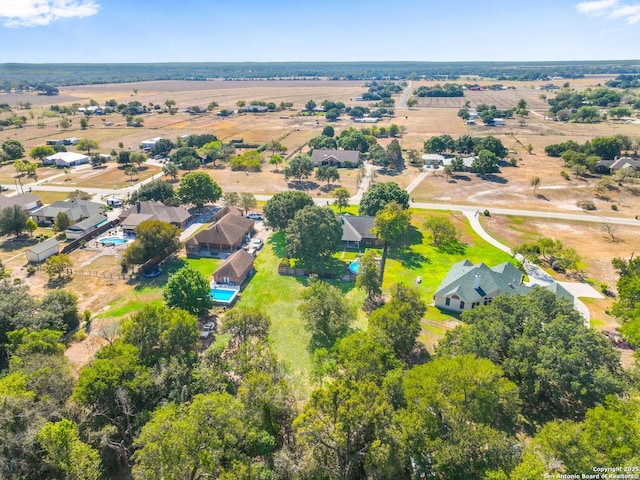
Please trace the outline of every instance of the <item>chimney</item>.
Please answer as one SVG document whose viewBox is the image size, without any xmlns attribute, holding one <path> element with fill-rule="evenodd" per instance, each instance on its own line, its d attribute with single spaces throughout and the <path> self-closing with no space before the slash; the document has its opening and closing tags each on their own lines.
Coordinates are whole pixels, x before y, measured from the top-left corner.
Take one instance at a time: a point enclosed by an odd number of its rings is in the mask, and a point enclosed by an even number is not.
<svg viewBox="0 0 640 480">
<path fill-rule="evenodd" d="M 136 213 L 140 214 L 141 212 L 141 205 L 140 201 L 136 201 Z"/>
<path fill-rule="evenodd" d="M 479 273 L 475 275 L 474 284 L 474 289 L 478 290 L 480 286 L 480 282 L 481 276 Z"/>
</svg>

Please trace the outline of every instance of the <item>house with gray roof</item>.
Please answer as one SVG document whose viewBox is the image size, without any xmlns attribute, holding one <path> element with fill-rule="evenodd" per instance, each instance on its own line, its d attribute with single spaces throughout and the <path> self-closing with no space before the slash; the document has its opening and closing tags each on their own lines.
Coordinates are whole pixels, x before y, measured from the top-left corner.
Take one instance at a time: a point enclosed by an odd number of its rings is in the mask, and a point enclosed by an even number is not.
<svg viewBox="0 0 640 480">
<path fill-rule="evenodd" d="M 37 196 L 29 193 L 22 194 L 16 195 L 10 197 L 2 195 L 0 195 L 0 210 L 9 207 L 16 205 L 23 207 L 26 210 L 32 210 L 41 207 L 42 205 L 41 199 Z"/>
<path fill-rule="evenodd" d="M 75 240 L 83 237 L 107 222 L 108 220 L 107 216 L 101 214 L 97 214 L 93 216 L 76 223 L 65 230 L 66 237 L 71 240 Z"/>
<path fill-rule="evenodd" d="M 618 171 L 627 168 L 633 170 L 640 170 L 640 160 L 634 159 L 630 157 L 617 157 L 613 160 L 601 160 L 597 163 L 596 167 L 596 171 L 602 173 L 610 173 Z"/>
<path fill-rule="evenodd" d="M 362 246 L 382 246 L 382 242 L 372 230 L 374 225 L 374 217 L 370 216 L 356 216 L 344 215 L 340 217 L 342 228 L 341 248 L 359 248 Z"/>
<path fill-rule="evenodd" d="M 314 166 L 356 167 L 359 163 L 360 159 L 360 152 L 356 150 L 340 150 L 318 149 L 314 149 L 312 155 L 312 161 Z"/>
<path fill-rule="evenodd" d="M 435 306 L 449 311 L 460 312 L 474 308 L 481 305 L 489 305 L 495 297 L 503 294 L 514 295 L 527 295 L 534 287 L 522 285 L 523 275 L 513 264 L 507 262 L 499 264 L 492 268 L 483 263 L 473 264 L 468 260 L 464 260 L 453 265 L 434 294 L 434 302 Z M 556 282 L 542 286 L 552 291 L 556 296 L 566 298 L 573 306 L 574 298 L 566 289 Z"/>
<path fill-rule="evenodd" d="M 125 211 L 118 217 L 124 232 L 128 234 L 133 234 L 136 227 L 145 220 L 159 220 L 177 227 L 181 229 L 185 227 L 192 218 L 191 212 L 182 207 L 175 207 L 167 206 L 159 202 L 147 201 L 137 201 L 135 204 Z"/>
<path fill-rule="evenodd" d="M 42 225 L 49 225 L 53 224 L 58 213 L 65 212 L 73 224 L 102 212 L 104 204 L 83 200 L 74 197 L 63 201 L 58 201 L 46 206 L 41 207 L 31 213 L 32 217 L 37 224 Z"/>
</svg>

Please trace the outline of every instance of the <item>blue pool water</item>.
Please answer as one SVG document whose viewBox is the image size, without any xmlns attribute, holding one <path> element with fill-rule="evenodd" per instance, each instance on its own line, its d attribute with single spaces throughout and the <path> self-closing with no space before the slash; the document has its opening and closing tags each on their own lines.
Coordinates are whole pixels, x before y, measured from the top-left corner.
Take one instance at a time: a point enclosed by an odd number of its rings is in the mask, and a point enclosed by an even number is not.
<svg viewBox="0 0 640 480">
<path fill-rule="evenodd" d="M 359 271 L 360 263 L 359 261 L 355 261 L 351 263 L 348 268 L 352 274 L 357 275 Z"/>
<path fill-rule="evenodd" d="M 128 242 L 129 241 L 125 239 L 120 237 L 107 237 L 99 240 L 101 243 L 106 244 L 112 244 L 116 245 L 123 244 Z"/>
<path fill-rule="evenodd" d="M 226 303 L 231 303 L 237 294 L 237 291 L 232 289 L 216 288 L 212 288 L 210 291 L 210 295 L 215 302 Z"/>
</svg>

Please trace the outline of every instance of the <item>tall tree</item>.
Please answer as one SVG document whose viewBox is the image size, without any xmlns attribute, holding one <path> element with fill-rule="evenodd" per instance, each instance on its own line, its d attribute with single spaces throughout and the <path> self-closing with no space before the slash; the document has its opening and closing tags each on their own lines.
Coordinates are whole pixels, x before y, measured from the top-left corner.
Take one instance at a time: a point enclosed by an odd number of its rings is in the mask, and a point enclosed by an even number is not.
<svg viewBox="0 0 640 480">
<path fill-rule="evenodd" d="M 172 162 L 168 162 L 163 165 L 163 175 L 171 177 L 174 181 L 177 179 L 178 173 L 178 168 L 176 164 Z"/>
<path fill-rule="evenodd" d="M 356 279 L 356 287 L 364 289 L 367 293 L 367 298 L 372 301 L 382 294 L 381 283 L 381 276 L 380 267 L 376 258 L 376 252 L 373 250 L 367 250 L 359 260 L 359 270 Z"/>
<path fill-rule="evenodd" d="M 159 220 L 147 220 L 140 223 L 135 229 L 136 238 L 124 253 L 124 257 L 127 263 L 131 265 L 137 265 L 142 264 L 151 259 L 157 259 L 158 261 L 174 253 L 179 250 L 181 246 L 179 238 L 180 230 L 174 226 Z"/>
<path fill-rule="evenodd" d="M 296 212 L 285 233 L 287 256 L 296 259 L 301 267 L 312 272 L 317 272 L 325 268 L 325 264 L 336 250 L 342 236 L 342 227 L 340 222 L 335 216 L 332 210 L 327 207 L 307 206 Z"/>
<path fill-rule="evenodd" d="M 78 426 L 67 418 L 55 423 L 49 422 L 39 431 L 37 438 L 45 453 L 44 461 L 62 473 L 67 480 L 98 480 L 103 479 L 99 452 L 80 439 Z"/>
<path fill-rule="evenodd" d="M 38 146 L 34 147 L 29 151 L 29 155 L 33 158 L 40 161 L 44 162 L 44 159 L 48 156 L 54 155 L 55 151 L 52 146 Z"/>
<path fill-rule="evenodd" d="M 355 320 L 356 316 L 355 309 L 344 297 L 341 291 L 327 283 L 319 280 L 313 280 L 302 294 L 302 301 L 298 308 L 305 323 L 305 329 L 311 333 L 310 345 L 313 350 L 322 347 L 330 348 L 340 338 L 344 336 L 349 332 L 350 326 Z"/>
<path fill-rule="evenodd" d="M 234 346 L 239 346 L 253 339 L 261 341 L 266 340 L 268 335 L 271 324 L 270 318 L 262 311 L 255 308 L 234 308 L 227 313 L 222 320 L 221 333 L 228 333 L 231 337 L 230 341 Z"/>
<path fill-rule="evenodd" d="M 369 321 L 369 326 L 372 330 L 380 332 L 383 336 L 389 340 L 397 355 L 402 358 L 408 356 L 414 347 L 421 329 L 420 321 L 426 310 L 426 305 L 422 301 L 417 291 L 402 284 L 395 284 L 392 288 L 392 299 L 388 303 L 372 312 Z"/>
<path fill-rule="evenodd" d="M 257 201 L 254 195 L 250 193 L 246 192 L 241 192 L 239 198 L 239 203 L 240 207 L 244 210 L 245 214 L 251 209 L 256 207 Z"/>
<path fill-rule="evenodd" d="M 307 178 L 312 174 L 313 170 L 313 163 L 311 159 L 308 155 L 298 155 L 292 159 L 289 164 L 284 170 L 285 179 L 294 178 L 299 182 Z"/>
<path fill-rule="evenodd" d="M 498 157 L 490 151 L 485 149 L 480 151 L 477 157 L 473 160 L 471 168 L 472 168 L 474 172 L 484 175 L 490 173 L 495 173 L 499 172 Z"/>
<path fill-rule="evenodd" d="M 402 208 L 397 202 L 393 201 L 386 205 L 383 209 L 377 212 L 374 219 L 374 226 L 372 230 L 380 239 L 389 244 L 394 244 L 401 236 L 405 235 L 410 225 L 411 219 L 410 213 Z"/>
<path fill-rule="evenodd" d="M 349 201 L 351 196 L 350 192 L 344 187 L 338 187 L 331 190 L 331 195 L 336 199 L 334 203 L 337 207 L 339 212 L 342 212 L 349 205 Z"/>
<path fill-rule="evenodd" d="M 23 144 L 19 141 L 14 139 L 4 140 L 1 147 L 3 155 L 6 159 L 11 161 L 19 159 L 23 157 L 25 150 Z"/>
<path fill-rule="evenodd" d="M 423 223 L 423 228 L 430 231 L 432 239 L 432 244 L 437 247 L 454 242 L 458 239 L 458 233 L 452 221 L 446 217 L 433 215 L 435 216 L 428 216 Z"/>
<path fill-rule="evenodd" d="M 67 270 L 72 267 L 72 263 L 71 259 L 69 255 L 60 253 L 56 255 L 51 256 L 46 259 L 44 269 L 50 279 L 56 278 L 60 279 Z"/>
<path fill-rule="evenodd" d="M 78 142 L 76 146 L 77 149 L 81 151 L 86 151 L 88 156 L 90 154 L 91 150 L 95 150 L 99 148 L 99 143 L 95 140 L 83 138 L 78 141 Z"/>
<path fill-rule="evenodd" d="M 181 179 L 177 194 L 183 203 L 195 205 L 197 209 L 202 209 L 203 205 L 208 202 L 214 202 L 218 200 L 222 194 L 222 190 L 214 180 L 206 172 L 192 172 L 187 174 Z"/>
<path fill-rule="evenodd" d="M 28 218 L 30 218 L 28 213 L 21 205 L 13 205 L 8 207 L 7 207 L 0 210 L 0 235 L 6 235 L 13 234 L 18 238 L 26 228 Z"/>
<path fill-rule="evenodd" d="M 370 189 L 366 191 L 362 197 L 359 210 L 361 215 L 373 216 L 385 206 L 392 201 L 396 202 L 404 209 L 408 209 L 409 205 L 409 195 L 405 190 L 401 189 L 397 183 L 393 182 L 383 183 L 379 182 L 373 184 Z"/>
<path fill-rule="evenodd" d="M 272 228 L 277 229 L 284 230 L 295 216 L 296 212 L 307 206 L 314 205 L 313 199 L 306 193 L 298 191 L 278 192 L 270 198 L 266 203 L 264 209 L 264 213 L 268 223 Z"/>
<path fill-rule="evenodd" d="M 213 301 L 210 294 L 210 288 L 209 281 L 198 271 L 187 265 L 170 276 L 163 290 L 163 296 L 168 306 L 182 309 L 198 317 L 205 315 L 213 306 Z"/>
<path fill-rule="evenodd" d="M 196 318 L 186 311 L 179 308 L 169 308 L 164 306 L 146 305 L 140 310 L 136 312 L 122 322 L 121 327 L 121 333 L 123 341 L 138 348 L 140 361 L 147 366 L 152 366 L 162 361 L 166 361 L 173 356 L 190 364 L 195 363 L 199 332 Z"/>
</svg>

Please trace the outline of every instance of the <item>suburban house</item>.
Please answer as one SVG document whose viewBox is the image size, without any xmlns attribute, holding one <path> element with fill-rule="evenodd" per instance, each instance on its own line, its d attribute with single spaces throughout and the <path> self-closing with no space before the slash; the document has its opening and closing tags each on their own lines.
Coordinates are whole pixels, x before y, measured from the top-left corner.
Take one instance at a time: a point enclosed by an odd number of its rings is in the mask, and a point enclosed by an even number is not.
<svg viewBox="0 0 640 480">
<path fill-rule="evenodd" d="M 640 160 L 637 160 L 630 157 L 617 157 L 613 160 L 600 160 L 596 166 L 596 171 L 603 173 L 607 173 L 614 172 L 627 168 L 634 170 L 640 170 Z"/>
<path fill-rule="evenodd" d="M 59 152 L 53 155 L 45 157 L 43 161 L 43 165 L 52 165 L 54 164 L 58 167 L 68 167 L 89 163 L 89 156 L 87 155 L 74 152 Z"/>
<path fill-rule="evenodd" d="M 218 268 L 213 274 L 214 282 L 218 285 L 229 285 L 240 286 L 254 270 L 254 256 L 243 249 L 239 249 L 228 257 Z"/>
<path fill-rule="evenodd" d="M 46 206 L 41 207 L 31 212 L 32 218 L 40 225 L 49 225 L 54 222 L 58 213 L 63 212 L 67 214 L 72 224 L 76 223 L 84 219 L 89 218 L 97 214 L 101 213 L 104 206 L 103 204 L 79 199 L 74 197 L 70 199 L 62 201 L 58 201 Z"/>
<path fill-rule="evenodd" d="M 314 149 L 312 155 L 312 161 L 314 166 L 323 166 L 356 167 L 360 160 L 360 152 L 356 150 L 338 150 L 318 149 Z"/>
<path fill-rule="evenodd" d="M 383 242 L 372 231 L 374 224 L 374 217 L 370 216 L 356 216 L 344 215 L 340 217 L 342 225 L 342 229 L 341 248 L 359 248 L 362 246 L 382 246 Z"/>
<path fill-rule="evenodd" d="M 9 207 L 16 205 L 23 207 L 26 210 L 32 210 L 42 206 L 40 198 L 32 194 L 26 193 L 24 194 L 17 195 L 9 197 L 0 194 L 0 210 Z"/>
<path fill-rule="evenodd" d="M 435 306 L 447 310 L 458 312 L 469 310 L 478 306 L 490 304 L 496 296 L 503 294 L 516 295 L 527 295 L 534 287 L 522 285 L 523 275 L 515 266 L 508 262 L 502 263 L 492 268 L 483 263 L 474 265 L 468 260 L 464 260 L 453 265 L 433 296 Z M 573 306 L 574 298 L 566 289 L 556 282 L 543 287 L 552 291 L 557 296 L 567 298 Z"/>
<path fill-rule="evenodd" d="M 59 241 L 53 237 L 48 239 L 29 248 L 25 253 L 26 257 L 29 262 L 35 263 L 39 263 L 45 260 L 51 256 L 59 253 Z"/>
<path fill-rule="evenodd" d="M 142 222 L 148 220 L 159 220 L 177 227 L 181 229 L 185 227 L 192 218 L 191 212 L 182 207 L 171 207 L 158 202 L 148 201 L 137 201 L 135 204 L 125 211 L 119 216 L 120 224 L 125 234 L 133 234 L 136 227 Z"/>
<path fill-rule="evenodd" d="M 140 145 L 145 150 L 149 150 L 153 148 L 158 141 L 162 139 L 162 137 L 156 137 L 154 138 L 142 141 Z"/>
<path fill-rule="evenodd" d="M 505 119 L 503 118 L 493 118 L 492 123 L 493 126 L 505 126 Z"/>
<path fill-rule="evenodd" d="M 195 235 L 186 241 L 187 254 L 208 255 L 214 252 L 232 252 L 240 248 L 245 240 L 251 236 L 254 232 L 254 221 L 241 215 L 237 209 L 232 209 L 215 223 Z"/>
<path fill-rule="evenodd" d="M 75 240 L 83 237 L 107 222 L 108 220 L 107 216 L 101 214 L 97 214 L 93 216 L 76 223 L 65 230 L 66 237 L 71 240 Z"/>
</svg>

